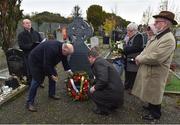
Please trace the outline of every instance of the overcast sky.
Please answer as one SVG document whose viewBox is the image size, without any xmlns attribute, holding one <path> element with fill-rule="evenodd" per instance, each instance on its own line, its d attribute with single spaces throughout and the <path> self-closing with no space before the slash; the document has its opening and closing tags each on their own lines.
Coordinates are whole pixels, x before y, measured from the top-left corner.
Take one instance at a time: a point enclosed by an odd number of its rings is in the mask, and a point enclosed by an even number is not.
<svg viewBox="0 0 180 125">
<path fill-rule="evenodd" d="M 162 0 L 23 0 L 22 3 L 21 9 L 25 10 L 24 11 L 23 13 L 26 14 L 30 14 L 33 12 L 40 12 L 47 11 L 55 13 L 58 13 L 65 17 L 67 17 L 71 15 L 72 11 L 74 6 L 77 5 L 79 6 L 82 12 L 84 19 L 86 16 L 86 10 L 87 10 L 89 6 L 94 5 L 94 4 L 102 6 L 104 11 L 111 13 L 111 12 L 115 12 L 117 14 L 116 15 L 120 16 L 125 19 L 140 24 L 142 19 L 143 12 L 150 6 L 151 7 L 154 14 L 156 14 L 159 12 L 158 9 L 159 5 Z M 173 9 L 178 8 L 180 7 L 180 1 L 178 0 L 169 0 L 169 9 L 180 13 L 180 11 L 176 9 L 176 10 Z"/>
</svg>

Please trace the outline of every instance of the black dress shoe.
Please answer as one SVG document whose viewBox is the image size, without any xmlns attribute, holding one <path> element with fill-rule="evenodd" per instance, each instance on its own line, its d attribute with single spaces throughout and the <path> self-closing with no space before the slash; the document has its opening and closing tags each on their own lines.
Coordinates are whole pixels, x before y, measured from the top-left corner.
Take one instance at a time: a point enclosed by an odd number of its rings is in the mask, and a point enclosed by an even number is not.
<svg viewBox="0 0 180 125">
<path fill-rule="evenodd" d="M 53 96 L 49 96 L 49 98 L 56 100 L 60 100 L 60 97 L 55 95 L 51 95 Z"/>
<path fill-rule="evenodd" d="M 105 116 L 109 115 L 109 112 L 103 111 L 99 110 L 101 109 L 96 108 L 92 110 L 94 111 L 93 112 L 96 114 L 101 115 L 105 115 Z"/>
<path fill-rule="evenodd" d="M 142 115 L 142 119 L 151 121 L 158 120 L 161 118 L 159 117 L 155 117 L 150 114 L 148 114 L 143 116 Z"/>
<path fill-rule="evenodd" d="M 33 105 L 29 104 L 26 106 L 29 111 L 33 112 L 37 112 L 37 110 Z"/>
</svg>

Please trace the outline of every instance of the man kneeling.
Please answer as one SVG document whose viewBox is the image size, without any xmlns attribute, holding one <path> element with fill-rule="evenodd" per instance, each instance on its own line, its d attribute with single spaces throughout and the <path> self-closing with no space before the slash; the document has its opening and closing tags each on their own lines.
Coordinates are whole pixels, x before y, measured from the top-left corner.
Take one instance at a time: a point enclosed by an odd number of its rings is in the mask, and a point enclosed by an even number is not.
<svg viewBox="0 0 180 125">
<path fill-rule="evenodd" d="M 94 74 L 95 78 L 93 85 L 90 89 L 89 92 L 89 96 L 93 101 L 96 105 L 96 108 L 93 109 L 93 112 L 97 114 L 103 115 L 107 115 L 112 111 L 118 108 L 118 106 L 123 104 L 123 92 L 124 88 L 118 72 L 116 70 L 113 65 L 101 57 L 99 56 L 98 52 L 94 49 L 95 50 L 91 50 L 88 54 L 88 59 L 91 65 L 93 74 Z"/>
</svg>

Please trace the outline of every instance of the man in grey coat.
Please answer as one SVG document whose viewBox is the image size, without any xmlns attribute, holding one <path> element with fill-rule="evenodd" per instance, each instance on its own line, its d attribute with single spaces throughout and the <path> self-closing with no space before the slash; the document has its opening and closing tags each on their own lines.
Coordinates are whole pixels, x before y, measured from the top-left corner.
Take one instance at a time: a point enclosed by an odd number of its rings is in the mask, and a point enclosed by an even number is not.
<svg viewBox="0 0 180 125">
<path fill-rule="evenodd" d="M 172 62 L 173 53 L 175 49 L 176 42 L 174 37 L 170 30 L 171 25 L 176 25 L 177 23 L 174 19 L 175 15 L 171 12 L 167 11 L 162 11 L 158 15 L 152 16 L 156 19 L 154 25 L 157 31 L 155 38 L 150 40 L 147 45 L 145 49 L 143 50 L 141 54 L 136 57 L 136 64 L 140 66 L 137 75 L 134 86 L 132 92 L 135 96 L 139 97 L 142 101 L 148 102 L 148 106 L 143 106 L 144 109 L 149 111 L 150 112 L 142 117 L 142 118 L 147 120 L 151 120 L 160 119 L 161 115 L 161 104 L 164 92 L 167 79 L 171 62 Z"/>
<path fill-rule="evenodd" d="M 94 84 L 90 89 L 89 94 L 90 97 L 96 105 L 96 108 L 93 109 L 93 112 L 97 114 L 103 115 L 107 115 L 112 111 L 116 109 L 121 104 L 122 106 L 123 102 L 123 93 L 124 88 L 118 72 L 116 70 L 113 65 L 101 57 L 99 57 L 99 55 L 96 50 L 91 50 L 88 54 L 88 58 L 90 63 L 92 66 L 92 71 L 95 77 Z"/>
</svg>

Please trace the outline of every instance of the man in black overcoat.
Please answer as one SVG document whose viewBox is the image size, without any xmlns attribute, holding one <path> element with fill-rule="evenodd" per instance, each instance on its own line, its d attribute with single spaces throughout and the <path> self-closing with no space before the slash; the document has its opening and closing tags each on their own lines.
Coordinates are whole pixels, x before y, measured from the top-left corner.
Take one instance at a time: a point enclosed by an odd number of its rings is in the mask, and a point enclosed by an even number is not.
<svg viewBox="0 0 180 125">
<path fill-rule="evenodd" d="M 50 99 L 51 98 L 57 100 L 59 99 L 59 97 L 55 95 L 56 82 L 58 78 L 57 77 L 57 72 L 55 68 L 56 64 L 57 65 L 61 60 L 65 71 L 72 73 L 72 72 L 70 69 L 70 67 L 67 60 L 67 56 L 73 53 L 74 51 L 74 49 L 72 45 L 71 44 L 63 43 L 62 43 L 58 41 L 52 41 L 54 40 L 50 41 L 46 41 L 40 44 L 35 48 L 32 50 L 29 56 L 29 62 L 30 70 L 32 77 L 32 79 L 29 91 L 27 102 L 27 106 L 28 110 L 33 112 L 37 111 L 35 107 L 34 106 L 34 100 L 36 95 L 37 89 L 43 81 L 45 76 L 48 76 L 49 80 L 49 91 L 48 91 Z"/>
<path fill-rule="evenodd" d="M 38 45 L 42 40 L 42 39 L 39 33 L 32 28 L 32 25 L 30 20 L 29 19 L 25 19 L 22 21 L 22 25 L 24 29 L 18 36 L 18 43 L 21 50 L 23 50 L 24 54 L 24 59 L 26 67 L 27 79 L 28 84 L 30 84 L 31 80 L 32 75 L 31 77 L 30 72 L 28 61 L 28 57 L 33 48 L 35 48 L 37 44 Z"/>
<path fill-rule="evenodd" d="M 96 50 L 91 50 L 88 54 L 88 59 L 92 66 L 92 71 L 95 77 L 94 84 L 90 89 L 89 94 L 90 97 L 96 105 L 96 108 L 93 109 L 93 112 L 97 114 L 103 115 L 107 115 L 112 111 L 119 107 L 118 106 L 123 104 L 124 88 L 118 72 L 116 70 L 113 65 L 101 57 L 99 57 L 99 55 Z"/>
</svg>

